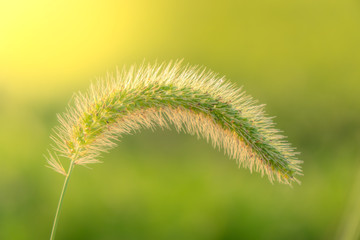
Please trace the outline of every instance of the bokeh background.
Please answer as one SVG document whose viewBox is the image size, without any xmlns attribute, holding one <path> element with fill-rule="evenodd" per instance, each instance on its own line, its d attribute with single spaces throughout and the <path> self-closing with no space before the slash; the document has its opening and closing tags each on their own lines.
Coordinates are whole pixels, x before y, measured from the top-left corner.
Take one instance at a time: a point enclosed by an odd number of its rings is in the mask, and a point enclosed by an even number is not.
<svg viewBox="0 0 360 240">
<path fill-rule="evenodd" d="M 125 137 L 118 147 L 104 157 L 104 162 L 89 169 L 76 167 L 64 201 L 56 239 L 313 239 L 356 239 L 360 212 L 360 150 L 360 2 L 353 0 L 315 0 L 164 1 L 91 1 L 0 0 L 0 239 L 48 239 L 63 180 L 62 176 L 46 168 L 43 155 L 50 144 L 49 135 L 53 126 L 57 124 L 56 114 L 64 111 L 74 92 L 86 90 L 91 82 L 111 71 L 135 63 L 162 61 L 183 58 L 185 63 L 205 66 L 241 86 L 261 103 L 267 103 L 266 112 L 276 117 L 275 122 L 302 155 L 304 176 L 300 178 L 302 184 L 291 187 L 277 183 L 273 185 L 266 179 L 245 169 L 237 169 L 237 164 L 202 140 L 174 131 L 143 131 L 139 134 Z"/>
</svg>

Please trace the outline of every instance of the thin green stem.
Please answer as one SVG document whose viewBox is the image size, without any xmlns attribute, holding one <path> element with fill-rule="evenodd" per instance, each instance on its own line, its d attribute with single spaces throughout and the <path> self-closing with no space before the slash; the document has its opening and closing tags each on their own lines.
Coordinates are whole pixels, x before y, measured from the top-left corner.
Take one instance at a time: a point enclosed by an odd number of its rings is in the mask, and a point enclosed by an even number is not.
<svg viewBox="0 0 360 240">
<path fill-rule="evenodd" d="M 74 161 L 71 161 L 66 177 L 64 181 L 64 182 L 61 194 L 59 200 L 55 216 L 51 233 L 50 240 L 51 240 L 55 239 L 55 234 L 57 226 L 58 219 L 60 214 L 60 212 L 62 205 L 63 200 L 67 187 L 74 164 Z"/>
</svg>

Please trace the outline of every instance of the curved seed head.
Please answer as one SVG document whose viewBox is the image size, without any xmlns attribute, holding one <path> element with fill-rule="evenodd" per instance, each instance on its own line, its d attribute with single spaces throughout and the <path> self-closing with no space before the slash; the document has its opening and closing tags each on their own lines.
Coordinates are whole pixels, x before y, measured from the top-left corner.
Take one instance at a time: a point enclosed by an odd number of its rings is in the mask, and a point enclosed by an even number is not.
<svg viewBox="0 0 360 240">
<path fill-rule="evenodd" d="M 112 75 L 108 74 L 106 78 L 91 86 L 87 93 L 79 93 L 74 97 L 73 103 L 64 114 L 57 116 L 61 125 L 54 129 L 54 133 L 51 137 L 54 142 L 53 151 L 49 153 L 47 158 L 49 167 L 60 173 L 67 175 L 57 156 L 66 158 L 78 165 L 84 165 L 99 162 L 98 158 L 101 152 L 105 152 L 115 146 L 118 138 L 125 134 L 130 134 L 142 128 L 169 127 L 170 123 L 179 131 L 183 131 L 204 138 L 212 143 L 214 147 L 223 148 L 228 155 L 236 160 L 239 165 L 267 175 L 272 182 L 276 178 L 279 182 L 290 183 L 297 181 L 296 176 L 301 175 L 300 162 L 295 151 L 274 126 L 271 118 L 266 116 L 263 111 L 264 105 L 256 105 L 254 100 L 238 88 L 213 73 L 202 68 L 188 66 L 182 67 L 180 62 L 142 66 L 138 68 L 132 67 Z"/>
</svg>

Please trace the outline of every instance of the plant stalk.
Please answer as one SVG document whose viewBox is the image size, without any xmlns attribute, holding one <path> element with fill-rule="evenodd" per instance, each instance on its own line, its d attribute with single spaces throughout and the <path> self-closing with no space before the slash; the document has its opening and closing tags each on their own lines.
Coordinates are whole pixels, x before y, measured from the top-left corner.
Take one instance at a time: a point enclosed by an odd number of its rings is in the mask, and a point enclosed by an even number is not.
<svg viewBox="0 0 360 240">
<path fill-rule="evenodd" d="M 66 177 L 64 181 L 64 182 L 61 194 L 59 200 L 55 216 L 51 233 L 50 240 L 54 240 L 55 238 L 55 234 L 57 226 L 58 219 L 60 214 L 60 212 L 62 205 L 63 200 L 67 187 L 74 164 L 74 161 L 71 161 Z"/>
</svg>

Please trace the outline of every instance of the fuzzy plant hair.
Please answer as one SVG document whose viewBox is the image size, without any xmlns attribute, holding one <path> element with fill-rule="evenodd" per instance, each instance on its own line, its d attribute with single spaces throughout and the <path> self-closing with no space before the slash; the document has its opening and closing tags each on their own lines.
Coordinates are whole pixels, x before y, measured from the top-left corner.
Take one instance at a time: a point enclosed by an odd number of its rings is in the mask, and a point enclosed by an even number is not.
<svg viewBox="0 0 360 240">
<path fill-rule="evenodd" d="M 48 166 L 58 172 L 66 176 L 62 197 L 72 170 L 75 165 L 85 165 L 99 162 L 99 155 L 114 147 L 118 139 L 125 134 L 131 134 L 142 128 L 168 127 L 173 124 L 177 131 L 181 131 L 204 138 L 212 143 L 214 147 L 222 148 L 232 158 L 236 159 L 238 165 L 259 172 L 263 175 L 267 175 L 271 182 L 276 179 L 280 182 L 290 184 L 295 181 L 299 182 L 296 177 L 301 174 L 300 163 L 294 150 L 274 126 L 272 119 L 264 114 L 264 105 L 256 105 L 256 101 L 244 93 L 241 88 L 237 88 L 223 78 L 203 68 L 187 66 L 182 66 L 180 61 L 175 63 L 150 65 L 125 69 L 113 75 L 108 74 L 106 78 L 91 86 L 87 93 L 78 93 L 73 100 L 74 106 L 70 106 L 66 113 L 57 116 L 61 125 L 54 129 L 52 149 L 47 156 Z M 70 161 L 69 170 L 65 170 L 59 158 L 64 158 Z"/>
</svg>

